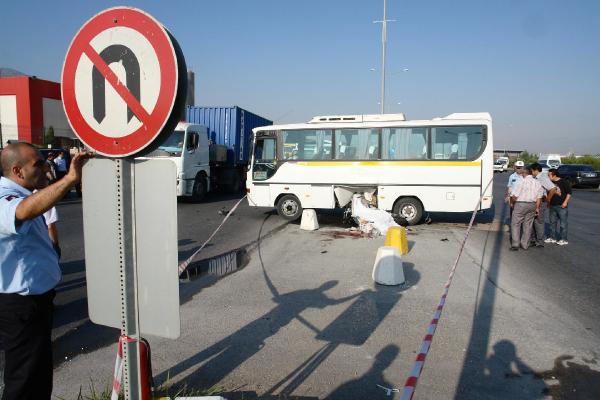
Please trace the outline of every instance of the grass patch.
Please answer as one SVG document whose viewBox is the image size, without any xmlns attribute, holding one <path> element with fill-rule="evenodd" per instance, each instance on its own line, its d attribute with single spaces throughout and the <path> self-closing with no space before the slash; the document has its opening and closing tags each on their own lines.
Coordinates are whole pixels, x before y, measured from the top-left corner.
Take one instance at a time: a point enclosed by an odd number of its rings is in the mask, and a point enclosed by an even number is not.
<svg viewBox="0 0 600 400">
<path fill-rule="evenodd" d="M 200 389 L 190 388 L 185 384 L 181 386 L 172 384 L 172 383 L 168 381 L 163 384 L 154 390 L 153 394 L 153 398 L 156 399 L 163 397 L 173 399 L 177 397 L 208 396 L 212 396 L 220 394 L 222 391 L 219 387 L 214 387 L 207 389 Z M 79 400 L 111 400 L 112 388 L 107 386 L 101 391 L 97 390 L 94 381 L 91 379 L 86 391 L 81 386 L 78 393 L 74 399 Z M 119 396 L 119 400 L 124 400 L 124 396 L 121 392 Z M 58 397 L 57 400 L 68 400 L 70 399 Z"/>
</svg>

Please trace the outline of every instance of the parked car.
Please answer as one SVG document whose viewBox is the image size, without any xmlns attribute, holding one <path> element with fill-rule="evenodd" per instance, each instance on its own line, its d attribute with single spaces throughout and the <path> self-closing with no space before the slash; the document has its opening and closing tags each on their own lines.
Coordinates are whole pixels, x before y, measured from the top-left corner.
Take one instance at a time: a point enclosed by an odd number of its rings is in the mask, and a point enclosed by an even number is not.
<svg viewBox="0 0 600 400">
<path fill-rule="evenodd" d="M 600 175 L 591 165 L 579 164 L 563 164 L 557 169 L 559 174 L 562 179 L 566 179 L 572 186 L 587 186 L 596 187 L 600 186 Z"/>
<path fill-rule="evenodd" d="M 509 163 L 509 161 L 508 157 L 499 157 L 499 158 L 495 160 L 493 167 L 494 172 L 503 172 L 507 171 Z"/>
</svg>

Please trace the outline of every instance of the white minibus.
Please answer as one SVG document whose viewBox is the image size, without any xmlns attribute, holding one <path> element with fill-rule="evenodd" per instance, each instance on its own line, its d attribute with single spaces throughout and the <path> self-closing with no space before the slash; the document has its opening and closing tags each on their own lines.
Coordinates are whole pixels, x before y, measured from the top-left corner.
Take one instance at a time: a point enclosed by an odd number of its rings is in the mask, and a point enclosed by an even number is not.
<svg viewBox="0 0 600 400">
<path fill-rule="evenodd" d="M 402 114 L 319 116 L 306 123 L 267 126 L 254 129 L 252 158 L 247 177 L 248 204 L 259 207 L 276 207 L 280 216 L 289 220 L 300 218 L 303 209 L 329 209 L 348 206 L 354 193 L 368 193 L 378 208 L 398 214 L 410 224 L 417 224 L 426 212 L 464 212 L 473 210 L 482 195 L 481 209 L 490 208 L 492 203 L 492 185 L 488 185 L 493 176 L 493 146 L 492 121 L 489 113 L 455 113 L 444 117 L 427 120 L 406 120 Z"/>
</svg>

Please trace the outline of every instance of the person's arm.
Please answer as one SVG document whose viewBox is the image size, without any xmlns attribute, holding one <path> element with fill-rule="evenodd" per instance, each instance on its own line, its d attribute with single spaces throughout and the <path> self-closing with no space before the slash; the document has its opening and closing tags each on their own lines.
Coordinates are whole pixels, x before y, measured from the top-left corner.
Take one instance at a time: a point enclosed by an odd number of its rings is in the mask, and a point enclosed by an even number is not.
<svg viewBox="0 0 600 400">
<path fill-rule="evenodd" d="M 510 175 L 509 178 L 508 183 L 506 187 L 505 196 L 507 200 L 507 203 L 510 198 L 511 194 L 511 177 Z"/>
<path fill-rule="evenodd" d="M 514 190 L 511 191 L 510 198 L 510 206 L 513 207 L 521 193 L 522 182 L 520 182 L 516 184 Z"/>
<path fill-rule="evenodd" d="M 554 187 L 549 190 L 548 191 L 546 197 L 546 201 L 548 206 L 552 205 L 551 204 L 551 200 L 552 198 L 556 193 L 556 187 Z"/>
<path fill-rule="evenodd" d="M 541 203 L 542 201 L 541 197 L 540 197 L 536 199 L 536 214 L 537 216 L 540 212 Z"/>
<path fill-rule="evenodd" d="M 58 231 L 55 223 L 52 223 L 48 224 L 48 233 L 54 249 L 55 250 L 57 254 L 59 259 L 61 258 L 61 249 L 59 244 Z"/>
<path fill-rule="evenodd" d="M 70 189 L 78 183 L 81 179 L 81 171 L 84 160 L 92 157 L 92 153 L 80 153 L 73 158 L 69 171 L 64 178 L 49 186 L 38 191 L 20 202 L 15 211 L 15 218 L 18 223 L 38 217 L 51 208 L 68 193 Z"/>
<path fill-rule="evenodd" d="M 571 193 L 568 193 L 565 197 L 565 198 L 562 204 L 561 203 L 561 208 L 563 208 L 563 209 L 568 207 L 568 204 L 571 198 Z"/>
<path fill-rule="evenodd" d="M 58 233 L 55 222 L 48 225 L 48 233 L 50 238 L 54 245 L 58 245 L 59 243 Z"/>
</svg>

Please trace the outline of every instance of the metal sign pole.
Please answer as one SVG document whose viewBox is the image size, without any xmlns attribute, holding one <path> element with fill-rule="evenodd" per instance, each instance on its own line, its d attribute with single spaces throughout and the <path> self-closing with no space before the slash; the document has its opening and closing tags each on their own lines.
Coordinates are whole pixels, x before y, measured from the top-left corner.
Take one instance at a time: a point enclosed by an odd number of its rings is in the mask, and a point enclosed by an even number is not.
<svg viewBox="0 0 600 400">
<path fill-rule="evenodd" d="M 123 366 L 124 370 L 123 379 L 123 387 L 126 400 L 141 400 L 141 389 L 139 357 L 139 318 L 137 294 L 136 248 L 134 197 L 134 162 L 129 159 L 115 159 L 116 167 L 118 240 L 119 246 L 120 279 L 121 297 L 121 335 L 125 335 L 126 339 L 122 341 Z"/>
</svg>

